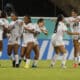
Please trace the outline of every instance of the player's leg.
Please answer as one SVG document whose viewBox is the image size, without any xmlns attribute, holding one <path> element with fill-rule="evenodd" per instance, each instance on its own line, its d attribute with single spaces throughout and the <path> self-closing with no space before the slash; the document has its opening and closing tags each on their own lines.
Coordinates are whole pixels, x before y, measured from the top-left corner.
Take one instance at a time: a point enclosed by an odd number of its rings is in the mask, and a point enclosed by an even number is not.
<svg viewBox="0 0 80 80">
<path fill-rule="evenodd" d="M 58 41 L 54 38 L 54 34 L 51 40 L 52 45 L 54 49 L 55 53 L 51 61 L 51 65 L 49 66 L 53 67 L 55 64 L 57 60 L 57 58 L 60 53 L 60 51 L 57 44 L 60 42 Z"/>
<path fill-rule="evenodd" d="M 26 47 L 21 47 L 21 55 L 20 53 L 21 58 L 24 58 L 25 54 Z"/>
<path fill-rule="evenodd" d="M 50 67 L 51 66 L 52 68 L 55 64 L 57 60 L 58 56 L 60 53 L 60 51 L 58 47 L 54 47 L 55 54 L 54 55 L 52 59 Z"/>
<path fill-rule="evenodd" d="M 12 53 L 13 47 L 13 45 L 9 45 L 8 43 L 8 48 L 7 52 L 8 50 L 8 54 L 9 58 L 12 60 L 12 64 L 14 68 L 15 66 L 15 59 Z"/>
<path fill-rule="evenodd" d="M 19 58 L 18 51 L 19 45 L 18 44 L 14 44 L 14 49 L 15 61 L 15 66 L 18 67 L 19 67 Z"/>
<path fill-rule="evenodd" d="M 62 54 L 63 54 L 62 57 L 62 65 L 61 63 L 62 67 L 62 68 L 66 68 L 66 66 L 67 54 L 68 54 L 66 48 L 65 50 L 65 46 L 61 45 L 63 46 L 59 46 L 59 49 Z"/>
<path fill-rule="evenodd" d="M 79 49 L 78 60 L 78 65 L 80 65 L 80 41 L 79 43 Z"/>
<path fill-rule="evenodd" d="M 0 40 L 0 58 L 2 55 L 2 51 L 3 45 L 2 40 Z"/>
<path fill-rule="evenodd" d="M 19 64 L 21 64 L 21 62 L 24 58 L 25 57 L 26 47 L 23 47 L 22 45 L 20 52 L 20 57 Z"/>
<path fill-rule="evenodd" d="M 38 63 L 39 56 L 40 48 L 39 50 L 39 45 L 34 45 L 34 48 L 33 48 L 35 55 L 33 62 L 32 67 L 36 68 Z"/>
<path fill-rule="evenodd" d="M 26 59 L 26 63 L 25 68 L 29 68 L 30 62 L 31 61 L 30 58 L 30 54 L 33 48 L 34 44 L 35 43 L 31 42 L 27 44 L 26 51 L 26 55 L 25 53 Z"/>
<path fill-rule="evenodd" d="M 0 40 L 0 58 L 2 55 L 2 51 L 3 45 L 2 40 Z"/>
<path fill-rule="evenodd" d="M 73 67 L 77 67 L 78 65 L 78 59 L 79 49 L 79 45 L 78 40 L 75 40 L 73 41 L 74 45 L 74 62 Z"/>
</svg>

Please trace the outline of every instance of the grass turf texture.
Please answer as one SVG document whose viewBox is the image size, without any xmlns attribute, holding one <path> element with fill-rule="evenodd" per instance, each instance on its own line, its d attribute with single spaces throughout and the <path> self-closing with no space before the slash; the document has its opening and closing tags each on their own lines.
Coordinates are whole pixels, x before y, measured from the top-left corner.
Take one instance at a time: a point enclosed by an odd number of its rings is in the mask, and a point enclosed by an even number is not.
<svg viewBox="0 0 80 80">
<path fill-rule="evenodd" d="M 11 61 L 7 60 L 1 60 L 0 63 L 1 63 L 0 70 L 0 80 L 80 80 L 80 67 L 76 68 L 77 69 L 73 68 L 72 64 L 73 66 L 72 62 L 73 63 L 72 61 L 68 61 L 67 64 L 67 69 L 62 69 L 60 65 L 60 61 L 59 60 L 54 68 L 49 68 L 50 62 L 51 61 L 40 61 L 39 63 L 39 67 L 35 69 L 32 68 L 28 69 L 24 69 L 24 62 L 22 62 L 21 67 L 17 69 L 18 68 L 12 68 L 11 65 Z"/>
</svg>

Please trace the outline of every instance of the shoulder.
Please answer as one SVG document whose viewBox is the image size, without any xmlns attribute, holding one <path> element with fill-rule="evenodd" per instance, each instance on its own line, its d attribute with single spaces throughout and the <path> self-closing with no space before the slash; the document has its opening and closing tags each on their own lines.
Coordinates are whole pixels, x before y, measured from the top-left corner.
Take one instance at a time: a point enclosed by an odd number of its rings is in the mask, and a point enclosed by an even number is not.
<svg viewBox="0 0 80 80">
<path fill-rule="evenodd" d="M 11 21 L 9 25 L 14 25 L 15 23 L 15 21 Z"/>
<path fill-rule="evenodd" d="M 28 23 L 27 26 L 32 27 L 34 25 L 32 23 Z"/>
<path fill-rule="evenodd" d="M 80 16 L 77 17 L 80 18 Z"/>
<path fill-rule="evenodd" d="M 0 19 L 0 23 L 3 22 L 1 17 Z"/>
<path fill-rule="evenodd" d="M 66 29 L 67 27 L 64 22 L 59 22 L 59 26 L 58 24 L 59 28 Z"/>
<path fill-rule="evenodd" d="M 20 23 L 20 22 L 24 22 L 20 19 L 16 20 Z"/>
</svg>

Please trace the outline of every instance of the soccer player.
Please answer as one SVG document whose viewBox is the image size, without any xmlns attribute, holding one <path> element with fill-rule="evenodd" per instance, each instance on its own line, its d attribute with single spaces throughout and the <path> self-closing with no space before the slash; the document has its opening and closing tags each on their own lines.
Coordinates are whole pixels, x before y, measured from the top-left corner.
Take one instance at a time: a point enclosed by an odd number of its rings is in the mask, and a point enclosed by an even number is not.
<svg viewBox="0 0 80 80">
<path fill-rule="evenodd" d="M 63 39 L 64 33 L 66 33 L 70 35 L 78 35 L 80 34 L 76 32 L 74 33 L 68 31 L 66 25 L 64 23 L 64 16 L 63 15 L 59 15 L 56 22 L 54 33 L 52 36 L 52 41 L 51 39 L 52 43 L 52 44 L 56 53 L 53 58 L 51 64 L 51 66 L 54 66 L 56 62 L 57 58 L 60 53 L 62 53 L 62 63 L 61 64 L 62 68 L 66 68 L 66 61 L 67 55 L 67 51 L 65 47 L 64 40 Z"/>
<path fill-rule="evenodd" d="M 8 39 L 9 37 L 8 44 L 8 54 L 9 56 L 12 60 L 13 67 L 17 67 L 18 69 L 19 65 L 19 59 L 18 50 L 20 43 L 20 39 L 21 35 L 20 31 L 22 26 L 22 21 L 17 19 L 19 18 L 18 17 L 16 13 L 11 13 L 11 20 L 12 20 L 9 25 L 10 36 L 9 34 Z M 14 51 L 14 55 L 12 55 L 12 51 Z"/>
<path fill-rule="evenodd" d="M 32 23 L 31 22 L 31 18 L 30 17 L 26 15 L 25 17 L 24 15 L 24 21 L 23 28 L 24 26 L 23 33 L 23 40 L 22 44 L 23 48 L 22 46 L 22 52 L 21 50 L 22 53 L 21 54 L 22 58 L 25 54 L 26 59 L 26 63 L 24 67 L 27 68 L 29 68 L 30 62 L 30 55 L 32 48 L 33 50 L 35 38 L 34 37 L 34 33 L 33 35 L 34 31 L 34 28 Z"/>
<path fill-rule="evenodd" d="M 35 31 L 34 35 L 35 39 L 35 42 L 33 50 L 35 53 L 34 60 L 32 66 L 34 68 L 38 67 L 37 66 L 38 61 L 39 57 L 39 52 L 40 52 L 39 48 L 39 44 L 37 38 L 37 37 L 40 33 L 44 33 L 46 36 L 48 33 L 48 32 L 45 26 L 44 27 L 45 22 L 44 24 L 44 18 L 43 20 L 42 18 L 38 20 L 36 25 L 35 23 L 34 25 Z"/>
<path fill-rule="evenodd" d="M 80 16 L 78 16 L 78 14 L 77 10 L 72 10 L 71 15 L 72 16 L 65 19 L 65 20 L 70 26 L 71 31 L 74 32 L 80 32 Z M 74 50 L 74 62 L 73 67 L 77 67 L 79 63 L 80 66 L 80 48 L 79 35 L 73 35 L 72 38 L 73 38 Z"/>
<path fill-rule="evenodd" d="M 6 29 L 7 31 L 8 27 L 8 23 L 9 25 L 7 18 L 7 14 L 3 11 L 1 12 L 0 23 L 0 58 L 2 55 L 3 43 L 3 30 Z"/>
</svg>

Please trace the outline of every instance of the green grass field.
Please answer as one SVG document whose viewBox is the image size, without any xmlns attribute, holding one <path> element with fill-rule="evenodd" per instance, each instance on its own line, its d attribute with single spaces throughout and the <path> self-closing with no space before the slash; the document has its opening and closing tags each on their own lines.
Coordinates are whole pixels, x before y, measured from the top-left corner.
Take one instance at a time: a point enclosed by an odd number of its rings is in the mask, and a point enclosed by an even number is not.
<svg viewBox="0 0 80 80">
<path fill-rule="evenodd" d="M 59 60 L 54 68 L 49 68 L 50 61 L 40 61 L 39 63 L 39 67 L 35 69 L 32 68 L 28 69 L 24 69 L 24 62 L 22 63 L 20 68 L 16 69 L 18 68 L 12 68 L 11 65 L 11 61 L 5 60 L 3 61 L 2 59 L 0 62 L 1 63 L 0 70 L 0 80 L 80 80 L 80 67 L 76 68 L 77 69 L 73 68 L 72 64 L 73 62 L 72 61 L 68 61 L 67 64 L 67 69 L 62 69 L 60 65 L 60 61 Z"/>
</svg>

